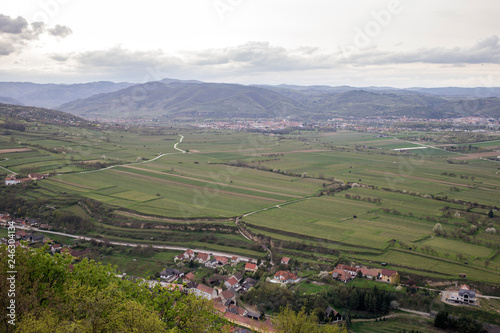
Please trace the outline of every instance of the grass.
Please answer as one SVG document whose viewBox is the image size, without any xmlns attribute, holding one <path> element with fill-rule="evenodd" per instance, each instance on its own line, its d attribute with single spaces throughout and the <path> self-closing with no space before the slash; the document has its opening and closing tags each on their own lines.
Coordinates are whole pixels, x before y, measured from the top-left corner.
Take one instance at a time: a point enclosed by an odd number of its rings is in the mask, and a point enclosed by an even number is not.
<svg viewBox="0 0 500 333">
<path fill-rule="evenodd" d="M 441 330 L 433 327 L 432 320 L 412 316 L 400 315 L 396 318 L 388 318 L 385 320 L 376 322 L 374 321 L 353 321 L 349 330 L 354 333 L 384 333 L 391 332 L 398 333 L 404 330 L 409 331 L 413 330 L 425 333 L 442 332 Z"/>
</svg>

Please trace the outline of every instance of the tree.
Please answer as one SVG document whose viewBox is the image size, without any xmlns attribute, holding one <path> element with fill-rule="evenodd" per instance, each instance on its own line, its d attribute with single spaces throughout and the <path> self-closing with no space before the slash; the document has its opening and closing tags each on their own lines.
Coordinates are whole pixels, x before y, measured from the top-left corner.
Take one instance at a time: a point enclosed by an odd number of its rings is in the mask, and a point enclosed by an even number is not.
<svg viewBox="0 0 500 333">
<path fill-rule="evenodd" d="M 490 209 L 490 210 L 487 214 L 487 215 L 489 218 L 493 218 L 494 217 L 494 213 L 492 209 Z"/>
<path fill-rule="evenodd" d="M 318 326 L 314 316 L 306 314 L 304 307 L 297 313 L 287 306 L 281 310 L 277 317 L 273 321 L 273 327 L 275 332 L 282 333 L 319 333 L 323 332 L 328 333 L 347 333 L 347 328 L 340 326 L 331 326 L 327 325 L 323 326 Z"/>
<path fill-rule="evenodd" d="M 440 223 L 436 223 L 433 229 L 433 230 L 437 235 L 441 235 L 443 231 L 442 225 Z"/>
</svg>

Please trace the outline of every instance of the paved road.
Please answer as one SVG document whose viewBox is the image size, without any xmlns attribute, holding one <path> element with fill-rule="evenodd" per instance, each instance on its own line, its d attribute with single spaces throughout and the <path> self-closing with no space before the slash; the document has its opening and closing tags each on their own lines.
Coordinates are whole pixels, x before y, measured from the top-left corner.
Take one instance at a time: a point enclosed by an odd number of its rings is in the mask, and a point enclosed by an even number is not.
<svg viewBox="0 0 500 333">
<path fill-rule="evenodd" d="M 117 245 L 133 247 L 139 246 L 144 246 L 146 247 L 150 245 L 154 248 L 159 249 L 175 250 L 184 251 L 188 250 L 189 248 L 186 247 L 176 246 L 159 245 L 145 244 L 129 243 L 125 242 L 109 241 L 110 244 Z M 53 231 L 41 230 L 37 228 L 18 226 L 15 227 L 19 229 L 31 230 L 46 233 L 59 235 L 73 238 L 77 239 L 88 240 L 95 240 L 99 242 L 103 241 L 102 239 L 94 238 L 95 237 L 82 236 Z M 257 260 L 254 258 L 248 257 L 235 254 L 220 252 L 204 249 L 190 249 L 195 252 L 200 252 L 209 253 L 213 255 L 230 257 L 234 256 L 239 257 L 242 261 Z"/>
</svg>

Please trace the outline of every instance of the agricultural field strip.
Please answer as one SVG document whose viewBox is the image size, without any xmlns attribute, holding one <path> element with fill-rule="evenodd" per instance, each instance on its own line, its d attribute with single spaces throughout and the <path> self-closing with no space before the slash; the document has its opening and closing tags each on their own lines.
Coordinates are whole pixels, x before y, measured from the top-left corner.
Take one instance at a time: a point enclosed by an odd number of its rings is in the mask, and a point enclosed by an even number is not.
<svg viewBox="0 0 500 333">
<path fill-rule="evenodd" d="M 97 188 L 88 186 L 87 185 L 79 184 L 67 181 L 53 177 L 49 180 L 59 182 L 64 184 L 79 188 L 82 188 L 92 190 L 97 190 Z"/>
<path fill-rule="evenodd" d="M 144 171 L 166 175 L 170 176 L 198 181 L 206 183 L 214 184 L 226 187 L 230 187 L 243 189 L 251 191 L 266 193 L 271 194 L 276 194 L 276 195 L 292 197 L 297 198 L 302 198 L 301 196 L 288 194 L 279 193 L 270 191 L 255 189 L 247 187 L 239 186 L 216 182 L 190 177 L 172 174 L 148 169 L 135 167 L 128 165 L 123 165 L 123 167 L 125 167 Z"/>
<path fill-rule="evenodd" d="M 206 189 L 206 187 L 188 184 L 185 183 L 172 181 L 164 179 L 160 179 L 155 177 L 148 176 L 130 172 L 118 170 L 111 170 L 115 172 L 116 172 L 130 175 L 136 177 L 140 177 L 145 178 L 151 180 L 165 182 L 184 186 L 193 188 Z M 286 202 L 283 200 L 275 199 L 256 196 L 244 194 L 233 192 L 221 190 L 213 190 L 219 193 L 223 193 L 231 195 L 235 195 L 240 196 L 252 198 L 264 200 L 280 202 Z"/>
<path fill-rule="evenodd" d="M 465 187 L 472 188 L 472 186 L 463 184 L 449 182 L 438 180 L 415 176 L 398 174 L 389 172 L 380 171 L 376 170 L 367 170 L 371 172 L 372 172 L 401 177 L 410 178 L 421 180 L 424 180 L 432 182 L 436 182 L 451 185 L 460 186 Z"/>
</svg>

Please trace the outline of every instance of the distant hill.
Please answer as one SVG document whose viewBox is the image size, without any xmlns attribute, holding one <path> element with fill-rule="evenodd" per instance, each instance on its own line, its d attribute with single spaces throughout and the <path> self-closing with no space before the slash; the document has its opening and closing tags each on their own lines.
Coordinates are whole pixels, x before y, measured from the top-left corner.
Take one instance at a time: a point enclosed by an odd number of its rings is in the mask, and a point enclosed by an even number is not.
<svg viewBox="0 0 500 333">
<path fill-rule="evenodd" d="M 17 100 L 13 98 L 0 96 L 0 103 L 16 105 L 24 105 L 24 104 Z"/>
<path fill-rule="evenodd" d="M 166 79 L 165 80 L 138 85 L 110 93 L 95 95 L 88 98 L 63 104 L 58 109 L 88 118 L 135 119 L 180 119 L 203 120 L 272 118 L 273 119 L 317 120 L 335 117 L 405 116 L 417 118 L 434 119 L 476 115 L 500 117 L 500 99 L 495 97 L 478 99 L 451 97 L 400 89 L 370 87 L 366 88 L 317 86 L 246 86 L 234 84 L 208 83 L 197 81 L 183 81 Z"/>
<path fill-rule="evenodd" d="M 36 107 L 7 104 L 0 103 L 0 117 L 5 119 L 12 120 L 37 121 L 43 123 L 54 123 L 70 125 L 87 125 L 89 122 L 77 116 L 65 112 L 42 108 Z"/>
<path fill-rule="evenodd" d="M 30 105 L 34 106 L 52 108 L 68 102 L 89 97 L 96 94 L 112 92 L 132 86 L 134 83 L 118 83 L 103 81 L 99 82 L 76 84 L 38 84 L 27 82 L 0 82 L 0 96 L 8 97 L 17 100 L 17 104 L 12 101 L 3 101 L 12 104 Z"/>
<path fill-rule="evenodd" d="M 56 109 L 87 117 L 130 118 L 148 118 L 155 117 L 171 119 L 190 118 L 218 119 L 239 118 L 278 118 L 284 115 L 299 115 L 301 105 L 296 101 L 271 90 L 257 87 L 233 84 L 176 82 L 151 82 L 110 93 L 97 95 L 82 100 L 66 103 Z"/>
</svg>

